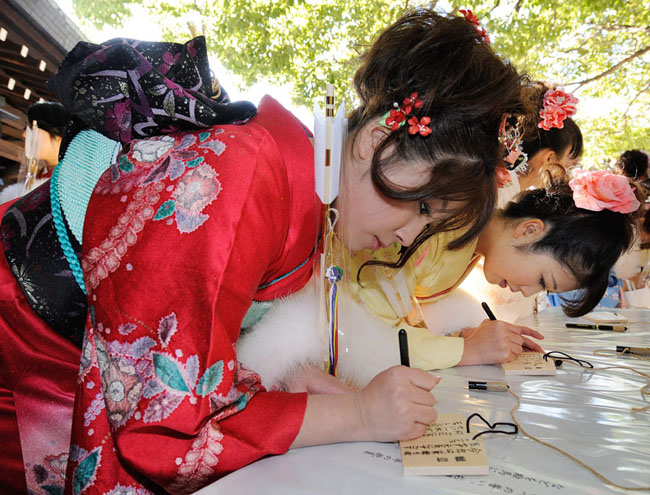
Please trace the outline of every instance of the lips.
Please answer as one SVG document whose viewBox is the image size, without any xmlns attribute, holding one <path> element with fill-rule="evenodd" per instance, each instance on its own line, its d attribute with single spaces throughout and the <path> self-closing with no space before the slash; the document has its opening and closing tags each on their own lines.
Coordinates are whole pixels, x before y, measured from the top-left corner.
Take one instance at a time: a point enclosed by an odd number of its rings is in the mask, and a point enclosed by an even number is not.
<svg viewBox="0 0 650 495">
<path fill-rule="evenodd" d="M 504 288 L 504 289 L 508 287 L 507 281 L 505 280 L 503 280 L 498 283 L 498 285 L 499 287 Z"/>
</svg>

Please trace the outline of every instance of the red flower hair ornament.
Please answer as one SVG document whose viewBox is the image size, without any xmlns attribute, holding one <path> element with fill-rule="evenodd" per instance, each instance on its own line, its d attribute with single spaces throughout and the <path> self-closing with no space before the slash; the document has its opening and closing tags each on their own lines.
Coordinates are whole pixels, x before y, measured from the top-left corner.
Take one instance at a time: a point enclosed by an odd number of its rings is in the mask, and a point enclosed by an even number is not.
<svg viewBox="0 0 650 495">
<path fill-rule="evenodd" d="M 490 44 L 490 39 L 485 28 L 480 25 L 480 19 L 474 15 L 472 11 L 468 9 L 460 9 L 459 11 L 465 18 L 468 21 L 474 26 L 479 35 L 484 41 L 486 44 Z"/>
<path fill-rule="evenodd" d="M 394 108 L 382 116 L 379 120 L 379 124 L 394 131 L 405 125 L 408 117 L 409 130 L 409 134 L 414 135 L 418 133 L 424 137 L 432 133 L 431 129 L 428 125 L 431 121 L 430 116 L 423 116 L 420 120 L 411 113 L 414 109 L 422 108 L 423 104 L 422 100 L 417 98 L 419 93 L 415 92 L 403 100 L 403 104 L 400 107 L 397 102 L 393 103 Z"/>
<path fill-rule="evenodd" d="M 561 129 L 565 126 L 563 123 L 565 119 L 575 114 L 577 110 L 576 106 L 579 100 L 574 96 L 561 90 L 557 89 L 555 90 L 547 90 L 544 96 L 543 107 L 540 111 L 540 117 L 543 119 L 538 123 L 538 127 L 547 130 L 555 127 Z"/>
<path fill-rule="evenodd" d="M 417 117 L 413 116 L 408 120 L 409 128 L 408 132 L 412 135 L 418 133 L 424 137 L 432 133 L 431 129 L 427 124 L 431 123 L 431 118 L 425 115 L 419 122 Z"/>
</svg>

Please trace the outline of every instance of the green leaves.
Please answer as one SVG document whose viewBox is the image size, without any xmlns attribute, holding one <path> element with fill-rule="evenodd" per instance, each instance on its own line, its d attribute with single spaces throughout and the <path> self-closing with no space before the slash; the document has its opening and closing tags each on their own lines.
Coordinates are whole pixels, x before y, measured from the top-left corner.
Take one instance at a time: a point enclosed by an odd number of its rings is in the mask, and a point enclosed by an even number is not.
<svg viewBox="0 0 650 495">
<path fill-rule="evenodd" d="M 650 149 L 650 51 L 643 52 L 650 44 L 650 11 L 643 0 L 577 0 L 573 2 L 554 0 L 477 0 L 471 7 L 488 31 L 496 51 L 534 78 L 549 81 L 575 92 L 581 101 L 576 118 L 585 136 L 584 165 L 603 165 L 629 147 Z M 310 108 L 315 100 L 323 100 L 325 83 L 334 82 L 338 101 L 344 98 L 349 109 L 356 99 L 351 87 L 352 76 L 357 66 L 356 57 L 379 31 L 398 18 L 404 9 L 415 6 L 415 2 L 391 0 L 369 0 L 314 2 L 301 0 L 138 0 L 128 3 L 115 0 L 73 0 L 78 16 L 99 25 L 119 26 L 130 14 L 131 6 L 138 4 L 144 7 L 152 18 L 158 18 L 166 40 L 184 41 L 195 35 L 205 34 L 210 52 L 228 69 L 239 75 L 247 86 L 263 80 L 280 85 L 292 85 L 295 103 Z M 467 8 L 466 2 L 452 1 L 451 8 Z M 173 111 L 170 100 L 165 108 L 169 114 Z"/>
<path fill-rule="evenodd" d="M 183 392 L 191 392 L 185 380 L 181 371 L 181 365 L 175 360 L 163 354 L 153 353 L 153 359 L 155 372 L 159 380 L 168 387 L 176 391 Z M 202 396 L 206 396 L 213 392 L 221 384 L 223 377 L 223 361 L 219 360 L 206 370 L 196 386 L 196 394 Z"/>
</svg>

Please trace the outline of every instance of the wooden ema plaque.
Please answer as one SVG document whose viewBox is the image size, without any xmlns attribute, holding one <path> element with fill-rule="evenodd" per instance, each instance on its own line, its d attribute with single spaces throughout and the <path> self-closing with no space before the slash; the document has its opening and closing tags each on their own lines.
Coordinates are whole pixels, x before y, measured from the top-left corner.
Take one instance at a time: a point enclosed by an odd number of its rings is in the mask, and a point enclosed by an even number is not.
<svg viewBox="0 0 650 495">
<path fill-rule="evenodd" d="M 482 439 L 472 440 L 472 434 L 466 433 L 465 420 L 461 414 L 440 414 L 435 423 L 430 424 L 425 435 L 416 439 L 400 442 L 403 470 L 405 475 L 485 475 L 489 474 L 486 451 Z"/>
<path fill-rule="evenodd" d="M 506 375 L 556 375 L 556 368 L 553 359 L 543 360 L 543 354 L 538 352 L 521 352 L 515 360 L 506 363 L 502 363 L 501 365 Z"/>
</svg>

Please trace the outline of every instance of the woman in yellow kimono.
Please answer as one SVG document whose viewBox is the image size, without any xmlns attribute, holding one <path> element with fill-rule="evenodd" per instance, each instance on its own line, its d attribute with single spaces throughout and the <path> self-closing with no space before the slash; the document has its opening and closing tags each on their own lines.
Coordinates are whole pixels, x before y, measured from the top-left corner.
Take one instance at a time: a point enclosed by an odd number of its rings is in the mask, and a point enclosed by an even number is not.
<svg viewBox="0 0 650 495">
<path fill-rule="evenodd" d="M 431 304 L 446 296 L 460 284 L 480 257 L 484 258 L 483 269 L 487 282 L 528 296 L 540 291 L 560 292 L 583 288 L 582 298 L 566 304 L 565 311 L 569 316 L 579 316 L 591 311 L 606 290 L 609 271 L 621 254 L 627 250 L 633 241 L 636 218 L 642 210 L 636 195 L 644 194 L 624 179 L 605 171 L 585 172 L 577 169 L 575 178 L 566 184 L 564 180 L 555 180 L 547 188 L 527 191 L 504 209 L 497 212 L 476 242 L 458 250 L 448 250 L 447 246 L 459 234 L 454 232 L 441 233 L 428 240 L 399 271 L 388 267 L 385 263 L 372 261 L 362 269 L 354 295 L 370 312 L 392 328 L 407 328 L 412 365 L 426 370 L 462 365 L 498 363 L 511 360 L 524 349 L 542 351 L 542 347 L 527 337 L 544 338 L 535 330 L 501 321 L 483 321 L 478 327 L 467 324 L 476 320 L 472 313 L 480 308 L 463 308 L 463 313 L 452 317 L 460 336 L 436 336 L 426 327 L 437 315 Z M 365 256 L 354 256 L 351 268 L 356 271 L 370 259 L 396 259 L 398 249 L 396 245 Z"/>
</svg>

